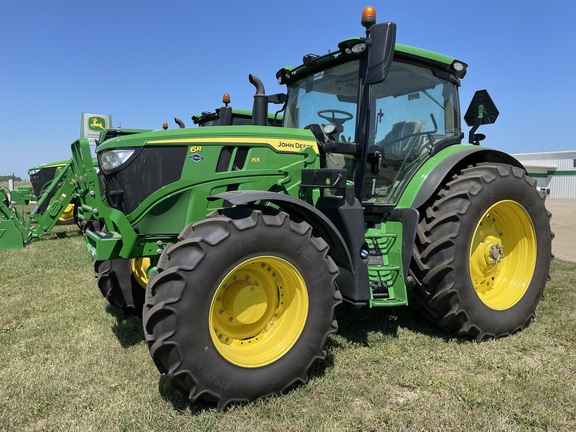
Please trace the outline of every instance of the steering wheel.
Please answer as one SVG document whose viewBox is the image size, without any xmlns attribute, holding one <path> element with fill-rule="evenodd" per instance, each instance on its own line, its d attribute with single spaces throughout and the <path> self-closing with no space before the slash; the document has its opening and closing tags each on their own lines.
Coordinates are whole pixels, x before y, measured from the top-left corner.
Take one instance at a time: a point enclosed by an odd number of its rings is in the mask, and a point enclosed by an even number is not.
<svg viewBox="0 0 576 432">
<path fill-rule="evenodd" d="M 341 126 L 345 122 L 353 118 L 353 114 L 340 110 L 329 109 L 325 110 L 317 111 L 317 115 L 323 119 L 337 126 Z M 342 115 L 339 117 L 337 117 L 337 114 Z M 325 114 L 331 114 L 329 116 Z"/>
</svg>

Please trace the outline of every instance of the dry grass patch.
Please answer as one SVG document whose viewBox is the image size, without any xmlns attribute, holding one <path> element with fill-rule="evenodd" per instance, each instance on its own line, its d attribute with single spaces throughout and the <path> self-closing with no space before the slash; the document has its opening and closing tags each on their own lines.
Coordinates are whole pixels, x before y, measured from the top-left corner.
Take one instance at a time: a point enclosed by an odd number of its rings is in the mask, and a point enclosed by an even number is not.
<svg viewBox="0 0 576 432">
<path fill-rule="evenodd" d="M 508 338 L 479 343 L 450 339 L 422 318 L 412 308 L 378 309 L 338 308 L 339 332 L 329 338 L 327 360 L 313 366 L 309 383 L 280 398 L 272 398 L 218 412 L 209 404 L 192 405 L 158 374 L 150 358 L 138 319 L 124 317 L 106 304 L 95 285 L 90 258 L 79 235 L 73 227 L 58 227 L 55 232 L 19 251 L 0 251 L 0 383 L 0 430 L 164 431 L 171 430 L 307 431 L 464 430 L 487 431 L 576 430 L 576 293 L 576 264 L 554 260 L 545 300 L 539 307 L 536 321 L 525 331 Z"/>
</svg>

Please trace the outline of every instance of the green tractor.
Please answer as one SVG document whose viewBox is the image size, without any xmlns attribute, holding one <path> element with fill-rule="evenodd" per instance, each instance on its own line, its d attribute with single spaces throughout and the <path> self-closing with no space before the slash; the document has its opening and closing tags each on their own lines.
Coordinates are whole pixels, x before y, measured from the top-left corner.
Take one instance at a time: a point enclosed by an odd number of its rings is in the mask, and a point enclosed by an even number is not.
<svg viewBox="0 0 576 432">
<path fill-rule="evenodd" d="M 276 79 L 288 88 L 286 94 L 267 95 L 258 77 L 248 77 L 255 87 L 253 125 L 180 129 L 116 137 L 102 142 L 97 149 L 103 196 L 94 172 L 82 167 L 75 180 L 83 198 L 78 217 L 102 221 L 106 229 L 86 232 L 87 246 L 98 264 L 98 286 L 125 307 L 141 313 L 144 333 L 154 363 L 173 385 L 184 390 L 191 401 L 207 399 L 222 409 L 231 404 L 284 393 L 295 385 L 307 382 L 311 364 L 326 357 L 325 340 L 338 329 L 334 310 L 343 301 L 357 307 L 407 306 L 409 297 L 433 323 L 454 335 L 479 341 L 509 335 L 525 328 L 533 318 L 549 277 L 552 233 L 544 199 L 522 165 L 508 154 L 480 146 L 477 127 L 494 122 L 499 114 L 486 90 L 477 92 L 463 118 L 471 128 L 466 144 L 457 92 L 468 65 L 451 57 L 395 43 L 396 25 L 391 22 L 377 24 L 373 8 L 366 8 L 361 19 L 367 36 L 345 39 L 327 55 L 305 55 L 302 66 L 280 69 Z M 268 126 L 268 102 L 282 104 L 282 127 Z M 85 139 L 72 144 L 73 155 L 85 155 Z"/>
<path fill-rule="evenodd" d="M 252 112 L 248 110 L 243 110 L 235 109 L 229 106 L 230 102 L 230 95 L 227 93 L 223 95 L 222 103 L 224 103 L 223 107 L 217 109 L 213 112 L 203 112 L 199 115 L 192 116 L 192 121 L 200 127 L 212 126 L 235 125 L 253 125 Z M 279 112 L 268 114 L 268 123 L 272 126 L 282 126 L 282 116 Z"/>
<path fill-rule="evenodd" d="M 548 278 L 551 255 L 550 215 L 545 208 L 544 200 L 520 163 L 508 154 L 479 146 L 478 126 L 495 122 L 498 112 L 486 90 L 477 92 L 463 118 L 471 129 L 464 145 L 458 90 L 468 65 L 451 57 L 395 43 L 395 23 L 375 24 L 375 15 L 369 7 L 362 19 L 367 37 L 346 39 L 327 55 L 305 55 L 302 66 L 280 69 L 276 78 L 287 87 L 287 94 L 267 95 L 259 78 L 249 76 L 254 88 L 253 126 L 182 129 L 159 134 L 155 132 L 108 140 L 97 149 L 106 197 L 98 208 L 84 207 L 103 220 L 107 230 L 87 233 L 87 244 L 95 259 L 101 261 L 99 283 L 102 290 L 116 293 L 120 301 L 141 312 L 146 340 L 157 368 L 194 401 L 200 398 L 215 401 L 220 410 L 229 404 L 283 393 L 294 385 L 305 382 L 312 362 L 324 358 L 326 338 L 337 329 L 334 310 L 342 300 L 355 306 L 376 307 L 408 305 L 409 296 L 432 322 L 454 335 L 480 340 L 508 335 L 523 329 L 533 318 Z M 283 128 L 268 127 L 268 102 L 282 103 Z"/>
</svg>

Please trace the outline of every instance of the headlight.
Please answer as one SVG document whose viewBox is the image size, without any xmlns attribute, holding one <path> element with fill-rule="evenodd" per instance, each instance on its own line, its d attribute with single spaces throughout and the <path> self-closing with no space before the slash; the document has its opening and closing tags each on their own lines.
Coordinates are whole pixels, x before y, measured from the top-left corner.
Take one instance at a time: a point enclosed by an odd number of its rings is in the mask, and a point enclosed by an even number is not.
<svg viewBox="0 0 576 432">
<path fill-rule="evenodd" d="M 31 169 L 27 171 L 29 176 L 37 174 L 40 170 L 41 169 Z"/>
<path fill-rule="evenodd" d="M 100 165 L 102 169 L 106 174 L 117 168 L 126 162 L 135 151 L 135 149 L 116 149 L 102 152 L 100 156 Z"/>
</svg>

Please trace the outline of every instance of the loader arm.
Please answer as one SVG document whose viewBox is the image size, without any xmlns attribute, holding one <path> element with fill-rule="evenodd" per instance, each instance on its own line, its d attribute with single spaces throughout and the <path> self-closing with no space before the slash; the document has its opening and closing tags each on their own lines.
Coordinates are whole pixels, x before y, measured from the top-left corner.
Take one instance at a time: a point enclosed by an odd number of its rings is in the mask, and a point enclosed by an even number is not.
<svg viewBox="0 0 576 432">
<path fill-rule="evenodd" d="M 0 203 L 0 250 L 21 248 L 32 241 L 51 231 L 68 205 L 74 201 L 81 203 L 88 197 L 95 201 L 101 200 L 98 188 L 97 174 L 93 166 L 88 139 L 80 139 L 72 144 L 72 158 L 59 170 L 51 183 L 45 191 L 28 217 L 21 211 L 12 206 L 4 191 Z M 94 217 L 93 212 L 87 211 L 80 216 L 87 220 Z M 46 210 L 40 214 L 39 210 L 47 202 Z"/>
</svg>

